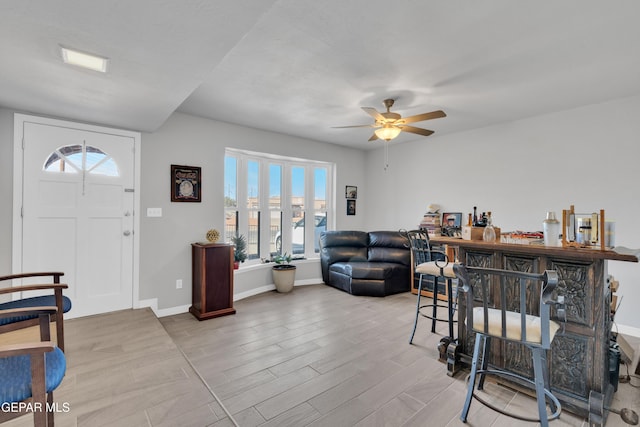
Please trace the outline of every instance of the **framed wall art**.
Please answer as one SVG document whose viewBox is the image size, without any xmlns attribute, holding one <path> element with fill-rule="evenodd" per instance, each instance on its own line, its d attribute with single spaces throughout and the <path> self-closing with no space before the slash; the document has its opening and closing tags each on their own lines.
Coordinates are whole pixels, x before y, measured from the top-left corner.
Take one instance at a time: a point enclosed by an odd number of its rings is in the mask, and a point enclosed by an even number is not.
<svg viewBox="0 0 640 427">
<path fill-rule="evenodd" d="M 350 199 L 357 199 L 357 187 L 355 186 L 346 186 L 345 194 L 345 198 Z"/>
<path fill-rule="evenodd" d="M 347 215 L 356 215 L 356 200 L 354 199 L 348 199 L 347 202 Z"/>
<path fill-rule="evenodd" d="M 175 165 L 171 165 L 171 202 L 201 202 L 201 167 Z"/>
</svg>

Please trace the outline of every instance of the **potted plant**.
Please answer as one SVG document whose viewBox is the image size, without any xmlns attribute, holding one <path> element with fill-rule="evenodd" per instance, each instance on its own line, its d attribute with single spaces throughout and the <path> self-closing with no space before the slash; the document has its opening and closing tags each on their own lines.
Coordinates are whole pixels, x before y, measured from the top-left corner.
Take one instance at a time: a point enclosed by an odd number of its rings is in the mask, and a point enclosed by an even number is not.
<svg viewBox="0 0 640 427">
<path fill-rule="evenodd" d="M 274 283 L 278 292 L 285 293 L 290 292 L 293 288 L 295 280 L 296 266 L 291 264 L 292 256 L 285 252 L 286 253 L 276 255 L 273 259 L 276 265 L 272 266 L 272 275 Z"/>
<path fill-rule="evenodd" d="M 247 242 L 245 236 L 241 234 L 236 233 L 231 239 L 231 241 L 234 246 L 234 269 L 238 269 L 240 263 L 245 261 L 247 258 Z"/>
</svg>

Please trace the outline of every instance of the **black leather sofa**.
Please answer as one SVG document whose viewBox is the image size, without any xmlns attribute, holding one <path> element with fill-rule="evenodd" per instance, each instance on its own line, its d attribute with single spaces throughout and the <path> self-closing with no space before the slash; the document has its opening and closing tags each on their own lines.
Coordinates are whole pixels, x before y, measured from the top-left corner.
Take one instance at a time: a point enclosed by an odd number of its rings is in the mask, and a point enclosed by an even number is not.
<svg viewBox="0 0 640 427">
<path fill-rule="evenodd" d="M 410 290 L 411 257 L 408 239 L 405 235 L 397 231 L 376 231 L 372 232 L 354 231 L 323 231 L 320 236 L 320 257 L 323 280 L 326 284 L 355 295 L 380 297 Z"/>
</svg>

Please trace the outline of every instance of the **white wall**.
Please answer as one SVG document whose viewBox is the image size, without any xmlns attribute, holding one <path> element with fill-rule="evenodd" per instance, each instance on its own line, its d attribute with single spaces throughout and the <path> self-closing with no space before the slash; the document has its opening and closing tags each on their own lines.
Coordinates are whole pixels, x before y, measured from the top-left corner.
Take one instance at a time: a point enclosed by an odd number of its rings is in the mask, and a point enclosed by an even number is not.
<svg viewBox="0 0 640 427">
<path fill-rule="evenodd" d="M 434 136 L 415 142 L 389 146 L 389 170 L 383 173 L 383 150 L 367 153 L 366 185 L 358 190 L 367 197 L 363 212 L 367 229 L 392 229 L 416 227 L 429 204 L 440 204 L 445 211 L 463 212 L 464 221 L 475 205 L 481 211 L 492 211 L 494 224 L 505 230 L 541 230 L 546 211 L 554 211 L 559 215 L 573 203 L 578 212 L 592 212 L 605 208 L 605 217 L 616 221 L 616 244 L 640 249 L 640 194 L 639 185 L 640 135 L 640 96 L 580 108 L 452 135 Z M 640 312 L 637 308 L 640 297 L 640 264 L 609 261 L 609 270 L 621 283 L 622 305 L 616 317 L 616 323 L 640 329 Z"/>
<path fill-rule="evenodd" d="M 336 204 L 337 208 L 336 223 L 338 229 L 363 229 L 364 215 L 347 216 L 344 194 L 345 185 L 364 185 L 365 156 L 361 151 L 339 146 L 213 121 L 175 112 L 157 132 L 142 135 L 141 232 L 140 300 L 156 299 L 160 310 L 189 305 L 191 301 L 191 243 L 205 240 L 205 232 L 211 228 L 224 229 L 223 185 L 224 151 L 227 147 L 337 163 Z M 171 164 L 202 166 L 202 203 L 170 203 L 170 188 L 169 173 Z M 270 283 L 270 272 L 256 267 L 235 274 L 235 294 L 245 294 Z M 296 277 L 296 281 L 321 278 L 319 266 L 305 266 L 300 267 Z M 147 207 L 160 207 L 163 211 L 163 218 L 146 218 Z M 183 279 L 185 286 L 179 290 L 175 288 L 175 279 Z"/>
</svg>

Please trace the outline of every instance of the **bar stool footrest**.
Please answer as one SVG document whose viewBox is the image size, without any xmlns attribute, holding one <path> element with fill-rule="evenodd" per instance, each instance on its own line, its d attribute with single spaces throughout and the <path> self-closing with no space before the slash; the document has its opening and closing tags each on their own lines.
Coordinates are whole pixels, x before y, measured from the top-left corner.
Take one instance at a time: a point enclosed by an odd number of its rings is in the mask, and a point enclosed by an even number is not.
<svg viewBox="0 0 640 427">
<path fill-rule="evenodd" d="M 509 417 L 529 422 L 540 422 L 540 418 L 532 418 L 521 415 L 510 413 L 482 399 L 474 392 L 472 395 L 474 399 L 483 405 L 497 412 Z M 492 369 L 483 370 L 479 369 L 476 374 L 476 376 L 481 374 L 515 378 L 521 381 L 523 381 L 535 387 L 535 382 L 530 379 L 514 373 L 500 370 Z M 555 412 L 548 416 L 548 422 L 556 419 L 560 416 L 561 410 L 561 405 L 558 399 L 553 394 L 551 391 L 545 388 L 544 391 L 545 395 L 550 401 L 550 407 L 552 404 L 552 411 L 555 406 Z M 467 382 L 469 381 L 470 375 L 467 375 Z"/>
<path fill-rule="evenodd" d="M 450 320 L 449 319 L 434 317 L 431 315 L 425 314 L 420 311 L 419 312 L 419 313 L 422 317 L 441 322 L 449 322 Z M 425 305 L 421 305 L 419 310 L 422 310 L 424 308 L 433 308 L 434 305 L 438 308 L 442 308 L 446 310 L 448 310 L 448 306 L 447 305 L 439 304 L 427 304 Z M 455 319 L 453 319 L 452 318 L 451 323 L 455 323 L 459 322 Z"/>
</svg>

